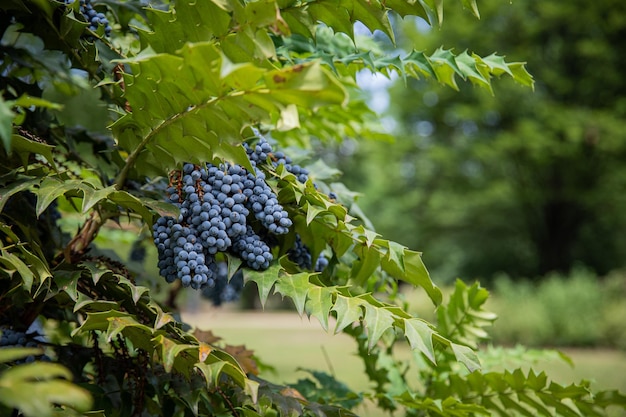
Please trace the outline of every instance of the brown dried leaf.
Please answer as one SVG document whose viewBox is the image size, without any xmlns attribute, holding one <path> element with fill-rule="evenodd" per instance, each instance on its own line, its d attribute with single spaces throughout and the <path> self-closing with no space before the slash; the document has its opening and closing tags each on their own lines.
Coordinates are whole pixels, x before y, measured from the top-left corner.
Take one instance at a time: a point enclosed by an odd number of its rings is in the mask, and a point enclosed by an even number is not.
<svg viewBox="0 0 626 417">
<path fill-rule="evenodd" d="M 225 345 L 224 350 L 235 358 L 245 372 L 255 375 L 259 375 L 259 371 L 256 362 L 253 357 L 254 351 L 246 349 L 244 345 L 235 346 L 231 345 Z"/>
<path fill-rule="evenodd" d="M 289 387 L 286 387 L 280 391 L 280 394 L 287 397 L 291 397 L 303 402 L 308 402 L 308 400 L 297 390 L 293 388 Z"/>
<path fill-rule="evenodd" d="M 209 344 L 214 344 L 220 340 L 222 339 L 218 336 L 214 335 L 212 331 L 211 330 L 205 331 L 196 328 L 193 334 L 200 342 L 203 342 Z"/>
</svg>

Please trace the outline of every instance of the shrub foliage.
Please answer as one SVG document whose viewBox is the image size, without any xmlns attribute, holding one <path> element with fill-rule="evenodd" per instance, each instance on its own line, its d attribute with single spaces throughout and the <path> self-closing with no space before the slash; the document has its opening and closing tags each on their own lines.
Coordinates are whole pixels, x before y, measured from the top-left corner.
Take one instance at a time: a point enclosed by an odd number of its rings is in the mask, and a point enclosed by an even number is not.
<svg viewBox="0 0 626 417">
<path fill-rule="evenodd" d="M 0 332 L 21 332 L 38 347 L 11 347 L 0 350 L 0 412 L 26 416 L 351 415 L 364 397 L 386 411 L 403 410 L 408 415 L 603 415 L 607 406 L 625 404 L 625 398 L 615 391 L 592 393 L 586 383 L 563 387 L 534 372 L 492 372 L 482 369 L 477 351 L 494 316 L 482 308 L 488 293 L 477 285 L 468 286 L 459 281 L 451 298 L 445 302 L 422 262 L 420 253 L 384 239 L 372 230 L 353 200 L 353 194 L 335 182 L 334 171 L 314 163 L 305 182 L 282 165 L 269 164 L 257 172 L 242 143 L 255 144 L 262 134 L 300 158 L 311 138 L 375 137 L 371 113 L 359 98 L 355 77 L 359 70 L 436 80 L 454 88 L 459 78 L 491 90 L 493 78 L 504 74 L 525 85 L 533 84 L 522 63 L 509 63 L 496 54 L 484 57 L 442 49 L 429 53 L 414 51 L 402 56 L 387 56 L 376 40 L 358 39 L 353 30 L 356 21 L 393 39 L 390 16 L 419 16 L 436 25 L 442 21 L 442 2 L 371 1 L 221 0 L 164 2 L 11 0 L 0 8 L 0 91 L 0 136 L 3 145 L 0 166 Z M 218 342 L 209 332 L 189 330 L 172 309 L 179 286 L 164 298 L 165 279 L 148 277 L 97 245 L 96 236 L 114 224 L 134 227 L 147 237 L 158 218 L 183 216 L 182 208 L 165 201 L 166 190 L 184 164 L 237 164 L 265 180 L 294 224 L 286 235 L 266 236 L 274 259 L 267 269 L 251 270 L 229 252 L 217 255 L 227 267 L 227 279 L 242 273 L 245 285 L 256 285 L 262 304 L 272 291 L 292 300 L 298 313 L 316 317 L 324 328 L 352 335 L 373 387 L 368 392 L 354 393 L 332 377 L 313 371 L 311 378 L 295 387 L 273 385 L 260 378 L 251 352 Z M 398 298 L 398 282 L 422 288 L 439 311 L 436 325 L 411 315 Z M 329 264 L 319 273 L 290 262 L 288 254 L 297 238 L 306 245 L 314 260 L 323 253 Z M 393 357 L 394 346 L 405 339 L 415 352 L 418 374 Z M 478 16 L 475 0 L 462 0 L 461 4 Z"/>
</svg>

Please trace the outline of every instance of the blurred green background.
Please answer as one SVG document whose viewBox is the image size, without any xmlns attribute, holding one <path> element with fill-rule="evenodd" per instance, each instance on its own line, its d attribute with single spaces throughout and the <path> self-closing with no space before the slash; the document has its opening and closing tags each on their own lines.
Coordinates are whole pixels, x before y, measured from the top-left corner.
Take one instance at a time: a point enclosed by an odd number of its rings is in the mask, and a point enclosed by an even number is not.
<svg viewBox="0 0 626 417">
<path fill-rule="evenodd" d="M 363 195 L 359 203 L 382 235 L 424 252 L 424 261 L 438 282 L 450 282 L 457 277 L 489 283 L 504 272 L 513 280 L 526 279 L 538 281 L 551 272 L 567 274 L 579 265 L 603 276 L 626 265 L 626 81 L 623 76 L 626 61 L 626 2 L 613 0 L 584 1 L 533 0 L 516 2 L 492 0 L 480 2 L 481 18 L 478 22 L 468 12 L 456 7 L 447 7 L 442 28 L 431 29 L 417 20 L 397 21 L 397 45 L 404 51 L 455 47 L 458 54 L 465 49 L 483 56 L 495 50 L 509 61 L 525 61 L 536 81 L 535 92 L 504 79 L 494 83 L 494 95 L 467 82 L 459 82 L 459 92 L 432 83 L 401 79 L 386 83 L 374 79 L 370 101 L 378 110 L 397 143 L 350 141 L 324 154 L 344 172 L 343 182 Z"/>
</svg>

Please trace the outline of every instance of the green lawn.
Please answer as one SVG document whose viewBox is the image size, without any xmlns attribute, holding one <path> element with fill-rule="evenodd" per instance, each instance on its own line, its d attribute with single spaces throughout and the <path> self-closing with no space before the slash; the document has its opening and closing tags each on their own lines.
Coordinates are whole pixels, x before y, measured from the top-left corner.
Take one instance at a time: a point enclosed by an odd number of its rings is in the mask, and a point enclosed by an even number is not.
<svg viewBox="0 0 626 417">
<path fill-rule="evenodd" d="M 183 321 L 205 330 L 209 329 L 232 345 L 244 344 L 266 363 L 275 368 L 276 374 L 265 370 L 260 376 L 270 381 L 280 383 L 291 383 L 307 375 L 297 368 L 309 368 L 323 371 L 333 374 L 355 391 L 366 389 L 368 384 L 360 359 L 354 354 L 355 346 L 351 338 L 342 334 L 336 335 L 324 331 L 316 319 L 301 318 L 294 312 L 240 312 L 227 309 L 210 308 L 203 304 L 196 311 L 183 313 Z M 617 388 L 622 392 L 626 392 L 626 352 L 607 350 L 594 350 L 566 349 L 564 352 L 571 357 L 575 364 L 574 369 L 561 360 L 543 360 L 535 367 L 546 372 L 557 382 L 563 384 L 587 379 L 591 381 L 593 389 Z M 398 352 L 399 356 L 408 358 L 410 354 L 408 348 L 402 347 Z M 362 415 L 369 416 L 383 415 L 358 410 Z M 503 367 L 511 366 L 504 363 Z"/>
</svg>

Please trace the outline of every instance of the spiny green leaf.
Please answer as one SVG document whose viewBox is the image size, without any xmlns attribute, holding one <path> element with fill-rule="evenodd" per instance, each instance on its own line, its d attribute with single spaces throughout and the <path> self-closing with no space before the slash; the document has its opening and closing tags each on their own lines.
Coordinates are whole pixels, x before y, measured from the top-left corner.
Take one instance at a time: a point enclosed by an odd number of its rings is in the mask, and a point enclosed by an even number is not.
<svg viewBox="0 0 626 417">
<path fill-rule="evenodd" d="M 114 186 L 104 188 L 91 190 L 87 188 L 83 188 L 84 196 L 81 209 L 82 213 L 86 213 L 98 203 L 106 198 L 112 193 L 116 191 Z"/>
<path fill-rule="evenodd" d="M 56 165 L 52 153 L 54 146 L 38 142 L 28 139 L 21 135 L 14 134 L 11 141 L 12 151 L 23 155 L 24 165 L 26 166 L 28 162 L 28 157 L 32 154 L 38 154 L 43 156 L 53 169 L 56 169 Z"/>
<path fill-rule="evenodd" d="M 79 180 L 72 180 L 64 181 L 54 177 L 46 177 L 41 183 L 40 187 L 34 191 L 37 196 L 36 211 L 37 216 L 41 215 L 49 205 L 59 197 L 71 190 L 79 190 L 84 184 Z"/>
<path fill-rule="evenodd" d="M 30 179 L 26 180 L 22 180 L 16 181 L 7 186 L 3 186 L 0 190 L 0 212 L 2 212 L 6 203 L 10 197 L 18 193 L 26 190 L 31 189 L 36 185 L 40 183 L 41 179 Z"/>
<path fill-rule="evenodd" d="M 137 304 L 143 295 L 149 293 L 149 288 L 142 286 L 138 286 L 126 278 L 124 277 L 118 277 L 119 285 L 125 287 L 131 296 L 134 303 Z"/>
<path fill-rule="evenodd" d="M 176 359 L 183 351 L 198 349 L 198 345 L 186 344 L 180 344 L 162 335 L 158 335 L 153 340 L 156 346 L 157 351 L 161 357 L 162 363 L 166 372 L 170 372 L 174 367 Z"/>
<path fill-rule="evenodd" d="M 135 318 L 130 315 L 115 317 L 114 316 L 107 319 L 109 323 L 105 334 L 107 341 L 110 341 L 118 335 L 122 333 L 134 342 L 136 346 L 144 349 L 150 345 L 146 341 L 153 333 L 153 329 L 138 322 Z"/>
<path fill-rule="evenodd" d="M 304 313 L 305 304 L 308 292 L 312 285 L 309 281 L 310 273 L 304 272 L 292 275 L 286 273 L 276 281 L 275 293 L 279 293 L 284 297 L 286 296 L 292 299 L 300 316 Z"/>
<path fill-rule="evenodd" d="M 421 257 L 421 253 L 405 249 L 403 261 L 405 273 L 401 278 L 405 281 L 412 284 L 423 288 L 435 305 L 439 305 L 442 301 L 442 294 L 439 288 L 431 281 L 429 274 L 424 265 Z"/>
<path fill-rule="evenodd" d="M 351 275 L 354 279 L 357 285 L 363 285 L 380 266 L 380 253 L 373 248 L 369 248 L 364 244 L 360 244 L 354 249 L 355 253 L 359 256 L 359 260 L 355 261 L 352 266 Z"/>
<path fill-rule="evenodd" d="M 436 364 L 435 354 L 432 339 L 435 332 L 428 323 L 423 320 L 415 318 L 407 319 L 403 320 L 405 335 L 412 349 L 421 351 L 433 364 Z"/>
<path fill-rule="evenodd" d="M 129 317 L 130 314 L 111 309 L 113 310 L 102 312 L 87 313 L 87 317 L 83 323 L 79 327 L 72 331 L 72 336 L 73 336 L 95 330 L 104 331 L 109 327 L 109 319 L 115 317 Z"/>
<path fill-rule="evenodd" d="M 306 224 L 309 225 L 317 216 L 326 211 L 324 208 L 318 207 L 307 203 L 306 208 Z"/>
<path fill-rule="evenodd" d="M 232 377 L 234 381 L 238 383 L 242 387 L 246 387 L 246 383 L 248 380 L 240 369 L 231 363 L 224 361 L 214 361 L 216 362 L 206 363 L 198 362 L 193 366 L 200 371 L 204 377 L 209 387 L 220 386 L 220 378 L 222 374 L 226 374 Z"/>
<path fill-rule="evenodd" d="M 9 270 L 11 274 L 14 272 L 18 272 L 22 279 L 22 285 L 26 291 L 30 291 L 32 287 L 34 279 L 34 275 L 27 265 L 16 255 L 3 249 L 0 252 L 0 264 L 4 265 Z"/>
<path fill-rule="evenodd" d="M 80 271 L 65 271 L 61 270 L 55 272 L 54 281 L 57 286 L 59 290 L 64 292 L 75 302 L 79 299 L 78 284 L 81 278 L 81 275 Z"/>
<path fill-rule="evenodd" d="M 328 332 L 328 317 L 333 304 L 333 297 L 334 291 L 330 288 L 319 286 L 311 286 L 308 291 L 306 304 L 305 306 L 308 314 L 317 318 L 320 322 L 324 330 Z"/>
<path fill-rule="evenodd" d="M 335 311 L 337 315 L 337 320 L 334 332 L 336 334 L 340 332 L 345 328 L 360 320 L 363 316 L 363 312 L 362 308 L 365 303 L 360 299 L 352 297 L 348 297 L 338 294 L 337 295 L 336 300 L 331 311 Z"/>
<path fill-rule="evenodd" d="M 258 271 L 246 270 L 244 274 L 245 282 L 252 281 L 256 283 L 258 290 L 261 304 L 264 308 L 265 303 L 274 284 L 278 279 L 279 272 L 282 267 L 278 264 L 270 266 L 266 271 Z"/>
<path fill-rule="evenodd" d="M 354 232 L 360 234 L 361 236 L 361 240 L 368 246 L 366 247 L 371 247 L 372 245 L 380 235 L 372 230 L 367 229 L 361 225 L 360 225 L 354 229 Z"/>
<path fill-rule="evenodd" d="M 376 307 L 368 303 L 364 305 L 365 309 L 365 317 L 364 317 L 368 334 L 368 350 L 371 351 L 383 334 L 386 331 L 392 327 L 394 320 L 393 316 L 387 309 Z"/>
<path fill-rule="evenodd" d="M 508 66 L 511 72 L 513 79 L 523 85 L 530 87 L 534 90 L 534 79 L 530 73 L 527 70 L 524 63 L 509 63 Z"/>
<path fill-rule="evenodd" d="M 454 343 L 450 343 L 450 346 L 457 360 L 465 365 L 470 372 L 480 369 L 481 365 L 477 355 L 472 349 L 466 346 L 461 345 Z"/>
<path fill-rule="evenodd" d="M 121 191 L 117 190 L 119 191 L 114 191 L 108 194 L 107 198 L 114 203 L 123 207 L 130 211 L 139 214 L 145 221 L 152 222 L 153 213 L 146 206 L 141 199 L 125 191 Z"/>
</svg>

